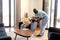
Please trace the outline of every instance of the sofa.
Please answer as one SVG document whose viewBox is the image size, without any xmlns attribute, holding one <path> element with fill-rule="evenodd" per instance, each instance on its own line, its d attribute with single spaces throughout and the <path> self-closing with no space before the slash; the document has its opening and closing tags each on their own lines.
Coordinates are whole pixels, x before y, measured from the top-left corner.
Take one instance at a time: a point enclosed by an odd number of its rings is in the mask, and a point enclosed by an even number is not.
<svg viewBox="0 0 60 40">
<path fill-rule="evenodd" d="M 48 40 L 60 40 L 60 28 L 58 28 L 50 27 L 48 30 Z"/>
<path fill-rule="evenodd" d="M 11 37 L 9 35 L 8 37 L 5 31 L 5 28 L 3 23 L 0 23 L 0 40 L 11 40 Z"/>
</svg>

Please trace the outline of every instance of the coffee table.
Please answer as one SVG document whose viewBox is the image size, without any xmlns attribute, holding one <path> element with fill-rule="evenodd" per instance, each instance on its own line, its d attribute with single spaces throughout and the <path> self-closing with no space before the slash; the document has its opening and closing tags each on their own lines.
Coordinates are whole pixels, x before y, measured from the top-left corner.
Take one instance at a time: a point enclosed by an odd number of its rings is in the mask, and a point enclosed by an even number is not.
<svg viewBox="0 0 60 40">
<path fill-rule="evenodd" d="M 18 28 L 14 28 L 14 33 L 16 34 L 15 39 L 16 40 L 17 35 L 24 37 L 28 38 L 26 39 L 28 40 L 28 39 L 32 34 L 33 32 L 30 30 L 22 30 Z"/>
</svg>

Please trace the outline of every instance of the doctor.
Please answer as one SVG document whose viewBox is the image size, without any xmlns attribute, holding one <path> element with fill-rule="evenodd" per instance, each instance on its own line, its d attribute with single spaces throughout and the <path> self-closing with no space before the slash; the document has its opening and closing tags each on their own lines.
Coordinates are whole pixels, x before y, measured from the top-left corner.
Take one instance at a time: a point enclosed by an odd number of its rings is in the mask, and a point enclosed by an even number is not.
<svg viewBox="0 0 60 40">
<path fill-rule="evenodd" d="M 42 19 L 42 24 L 40 28 L 42 28 L 40 30 L 40 34 L 36 36 L 43 36 L 44 34 L 44 30 L 45 32 L 46 25 L 48 21 L 48 17 L 47 13 L 41 10 L 36 10 L 38 9 L 34 8 L 33 11 L 35 14 L 35 16 L 40 18 L 41 21 Z"/>
</svg>

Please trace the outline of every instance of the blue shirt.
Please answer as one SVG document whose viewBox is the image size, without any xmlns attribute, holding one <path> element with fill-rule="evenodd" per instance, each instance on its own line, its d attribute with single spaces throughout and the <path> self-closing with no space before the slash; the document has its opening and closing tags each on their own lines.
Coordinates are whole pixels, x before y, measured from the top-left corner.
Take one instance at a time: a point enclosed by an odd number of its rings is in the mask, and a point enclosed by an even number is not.
<svg viewBox="0 0 60 40">
<path fill-rule="evenodd" d="M 38 17 L 41 18 L 48 17 L 46 12 L 39 10 L 37 14 L 34 15 Z"/>
</svg>

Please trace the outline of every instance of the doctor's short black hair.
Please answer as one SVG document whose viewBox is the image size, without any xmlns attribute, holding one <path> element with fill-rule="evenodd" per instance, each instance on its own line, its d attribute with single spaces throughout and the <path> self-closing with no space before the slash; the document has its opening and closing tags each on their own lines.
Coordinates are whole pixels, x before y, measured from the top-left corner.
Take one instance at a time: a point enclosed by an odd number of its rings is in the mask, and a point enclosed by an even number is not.
<svg viewBox="0 0 60 40">
<path fill-rule="evenodd" d="M 33 10 L 34 13 L 37 13 L 38 11 L 35 7 Z"/>
</svg>

